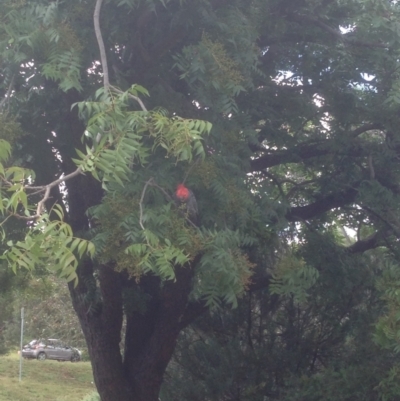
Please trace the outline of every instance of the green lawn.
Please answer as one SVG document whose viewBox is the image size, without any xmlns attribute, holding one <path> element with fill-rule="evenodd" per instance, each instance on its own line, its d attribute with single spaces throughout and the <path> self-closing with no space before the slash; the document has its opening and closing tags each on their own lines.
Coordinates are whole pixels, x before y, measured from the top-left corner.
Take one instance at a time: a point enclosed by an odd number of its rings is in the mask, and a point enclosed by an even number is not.
<svg viewBox="0 0 400 401">
<path fill-rule="evenodd" d="M 80 401 L 87 395 L 95 391 L 90 364 L 89 362 L 82 362 L 76 363 L 51 361 L 23 360 L 23 370 L 22 381 L 19 383 L 19 358 L 16 352 L 10 355 L 0 357 L 0 401 Z"/>
</svg>

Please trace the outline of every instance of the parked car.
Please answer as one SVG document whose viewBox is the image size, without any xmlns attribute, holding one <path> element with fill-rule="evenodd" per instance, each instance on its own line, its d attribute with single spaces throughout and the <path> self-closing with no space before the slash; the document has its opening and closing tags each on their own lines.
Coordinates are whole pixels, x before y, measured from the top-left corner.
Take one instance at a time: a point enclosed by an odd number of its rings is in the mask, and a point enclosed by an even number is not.
<svg viewBox="0 0 400 401">
<path fill-rule="evenodd" d="M 81 360 L 81 351 L 73 347 L 67 345 L 60 340 L 56 339 L 35 339 L 23 347 L 22 352 L 22 356 L 26 359 L 35 359 L 42 360 L 50 359 L 62 361 L 66 361 L 77 362 Z"/>
</svg>

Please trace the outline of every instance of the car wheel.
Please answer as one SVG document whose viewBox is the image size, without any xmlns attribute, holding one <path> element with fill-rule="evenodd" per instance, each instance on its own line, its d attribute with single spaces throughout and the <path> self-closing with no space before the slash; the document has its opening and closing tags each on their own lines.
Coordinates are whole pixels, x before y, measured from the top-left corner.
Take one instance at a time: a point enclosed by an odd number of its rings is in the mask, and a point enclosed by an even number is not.
<svg viewBox="0 0 400 401">
<path fill-rule="evenodd" d="M 71 362 L 78 362 L 80 361 L 80 357 L 79 354 L 73 354 L 71 357 Z"/>
<path fill-rule="evenodd" d="M 40 352 L 37 357 L 37 359 L 42 361 L 46 360 L 46 354 L 44 352 Z"/>
</svg>

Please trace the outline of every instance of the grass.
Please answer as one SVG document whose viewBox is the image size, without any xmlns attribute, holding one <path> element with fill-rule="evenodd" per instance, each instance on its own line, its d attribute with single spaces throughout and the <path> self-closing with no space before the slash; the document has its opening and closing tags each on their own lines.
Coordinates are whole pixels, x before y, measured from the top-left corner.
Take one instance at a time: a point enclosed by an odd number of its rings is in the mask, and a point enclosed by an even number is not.
<svg viewBox="0 0 400 401">
<path fill-rule="evenodd" d="M 80 401 L 86 396 L 95 390 L 90 363 L 88 362 L 82 362 L 76 363 L 51 361 L 23 360 L 22 381 L 19 383 L 19 357 L 16 352 L 12 354 L 0 357 L 0 401 Z"/>
</svg>

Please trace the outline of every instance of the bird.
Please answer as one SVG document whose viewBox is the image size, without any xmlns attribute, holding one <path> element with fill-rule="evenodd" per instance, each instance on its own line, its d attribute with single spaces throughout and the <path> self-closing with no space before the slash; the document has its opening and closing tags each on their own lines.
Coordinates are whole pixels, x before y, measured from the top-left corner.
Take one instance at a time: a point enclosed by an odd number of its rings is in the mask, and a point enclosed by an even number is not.
<svg viewBox="0 0 400 401">
<path fill-rule="evenodd" d="M 198 208 L 196 199 L 192 191 L 185 186 L 185 185 L 181 183 L 177 185 L 176 190 L 174 194 L 174 199 L 177 207 L 181 211 L 185 218 L 186 218 L 195 225 L 197 225 L 198 215 Z"/>
</svg>

